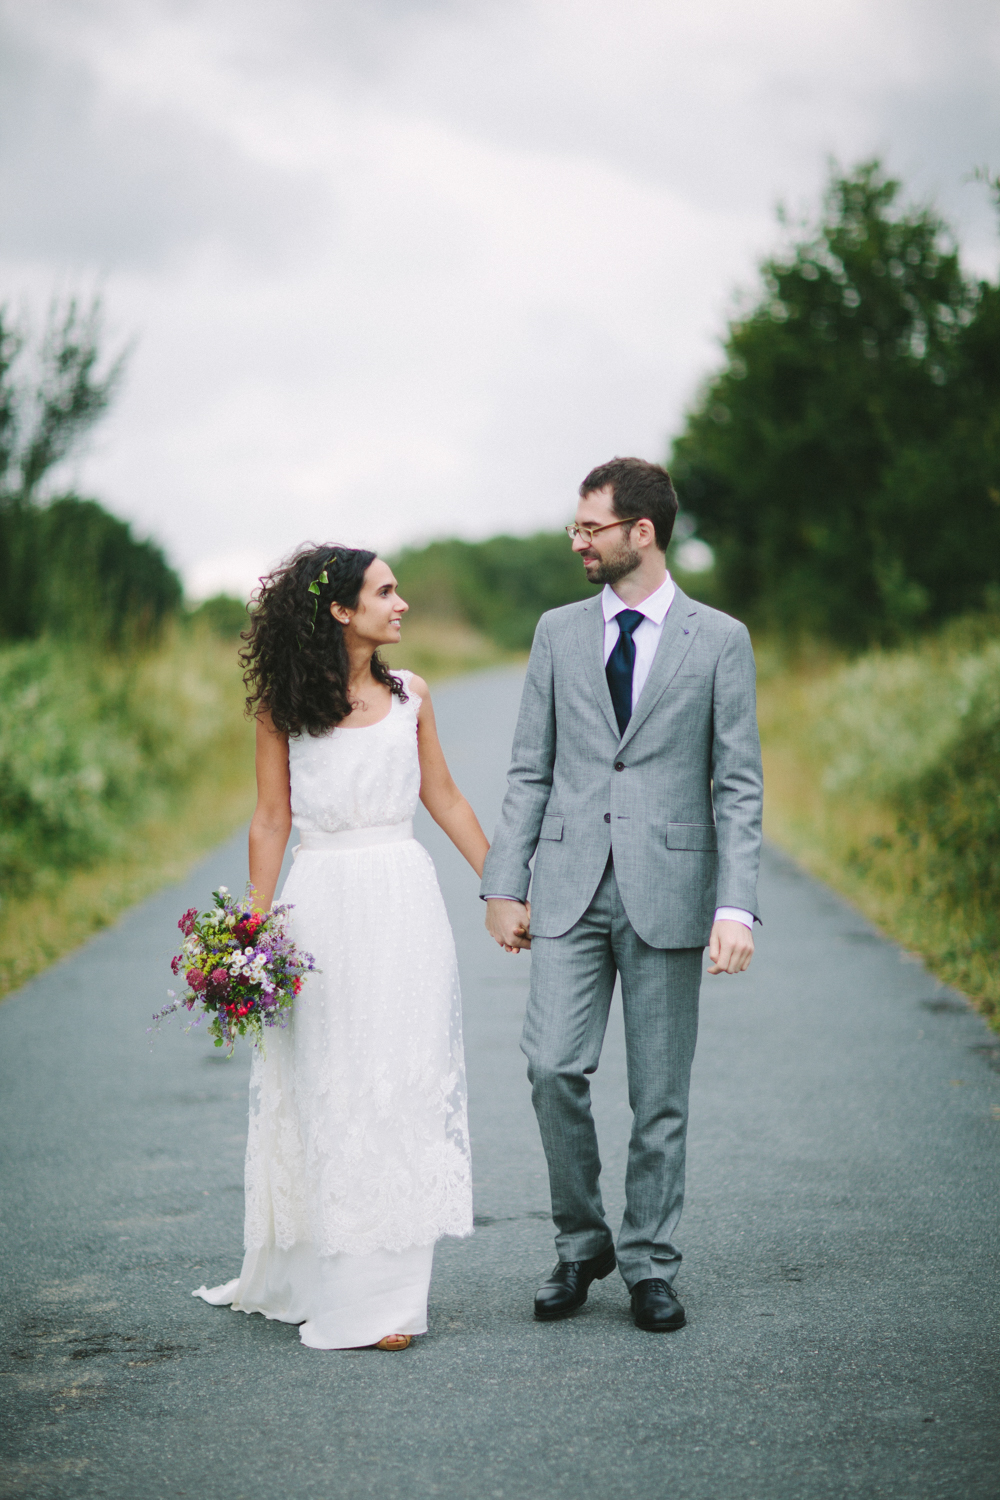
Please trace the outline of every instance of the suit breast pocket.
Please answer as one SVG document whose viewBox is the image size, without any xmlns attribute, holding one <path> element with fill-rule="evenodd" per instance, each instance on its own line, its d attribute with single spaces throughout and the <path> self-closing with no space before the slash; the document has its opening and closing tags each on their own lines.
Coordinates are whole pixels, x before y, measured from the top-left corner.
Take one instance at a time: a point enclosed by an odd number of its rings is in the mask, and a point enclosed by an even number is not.
<svg viewBox="0 0 1000 1500">
<path fill-rule="evenodd" d="M 715 851 L 717 847 L 716 825 L 712 824 L 696 824 L 672 823 L 667 825 L 666 836 L 667 849 L 697 851 Z"/>
</svg>

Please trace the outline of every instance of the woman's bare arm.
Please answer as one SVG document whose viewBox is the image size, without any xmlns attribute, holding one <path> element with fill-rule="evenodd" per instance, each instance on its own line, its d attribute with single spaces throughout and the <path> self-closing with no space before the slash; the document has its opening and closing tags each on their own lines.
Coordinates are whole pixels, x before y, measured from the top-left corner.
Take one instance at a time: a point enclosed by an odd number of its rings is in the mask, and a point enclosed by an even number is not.
<svg viewBox="0 0 1000 1500">
<path fill-rule="evenodd" d="M 418 741 L 421 775 L 420 799 L 433 819 L 444 831 L 480 877 L 489 843 L 470 805 L 455 783 L 447 766 L 437 732 L 433 709 L 426 682 L 422 678 L 412 676 L 408 688 L 422 700 L 418 713 Z"/>
<path fill-rule="evenodd" d="M 256 759 L 257 803 L 250 827 L 249 844 L 250 879 L 257 908 L 266 912 L 272 903 L 291 827 L 290 782 L 287 735 L 275 729 L 268 712 L 258 715 L 256 727 Z"/>
</svg>

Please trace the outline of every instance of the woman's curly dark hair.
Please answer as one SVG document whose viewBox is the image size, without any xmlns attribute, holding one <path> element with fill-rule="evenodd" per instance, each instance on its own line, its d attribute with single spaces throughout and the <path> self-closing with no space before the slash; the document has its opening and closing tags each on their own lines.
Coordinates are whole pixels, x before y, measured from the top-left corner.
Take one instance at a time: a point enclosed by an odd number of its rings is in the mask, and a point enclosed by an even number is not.
<svg viewBox="0 0 1000 1500">
<path fill-rule="evenodd" d="M 375 552 L 332 545 L 322 546 L 306 545 L 265 579 L 251 601 L 251 623 L 241 638 L 248 643 L 240 651 L 248 717 L 267 710 L 276 729 L 291 734 L 323 735 L 353 711 L 347 694 L 349 667 L 342 627 L 329 611 L 334 600 L 349 609 L 356 608 L 365 573 L 376 556 Z M 373 677 L 404 702 L 407 697 L 402 684 L 375 652 L 370 663 Z M 309 591 L 312 583 L 318 584 L 319 593 Z M 319 581 L 325 571 L 328 582 Z"/>
</svg>

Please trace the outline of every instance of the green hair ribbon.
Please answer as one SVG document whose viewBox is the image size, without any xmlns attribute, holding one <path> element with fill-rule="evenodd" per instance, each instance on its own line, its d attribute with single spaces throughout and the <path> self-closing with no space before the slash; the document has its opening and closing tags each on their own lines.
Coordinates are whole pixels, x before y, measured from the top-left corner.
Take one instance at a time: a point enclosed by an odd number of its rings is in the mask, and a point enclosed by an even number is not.
<svg viewBox="0 0 1000 1500">
<path fill-rule="evenodd" d="M 312 606 L 312 615 L 308 634 L 312 636 L 314 634 L 317 615 L 319 598 L 321 591 L 320 585 L 329 583 L 327 567 L 338 558 L 336 551 L 331 556 L 321 572 L 308 586 L 308 592 L 314 596 Z"/>
</svg>

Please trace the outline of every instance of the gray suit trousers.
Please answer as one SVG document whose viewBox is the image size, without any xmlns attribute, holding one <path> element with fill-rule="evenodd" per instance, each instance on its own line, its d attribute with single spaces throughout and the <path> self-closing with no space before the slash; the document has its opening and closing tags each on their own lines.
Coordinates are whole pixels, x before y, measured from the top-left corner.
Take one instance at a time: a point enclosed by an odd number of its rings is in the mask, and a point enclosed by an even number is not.
<svg viewBox="0 0 1000 1500">
<path fill-rule="evenodd" d="M 561 937 L 532 939 L 531 982 L 522 1042 L 549 1173 L 558 1259 L 579 1260 L 596 1256 L 614 1241 L 601 1202 L 598 1142 L 591 1109 L 589 1075 L 597 1071 L 617 972 L 621 976 L 632 1126 L 626 1177 L 626 1208 L 617 1245 L 618 1264 L 627 1287 L 654 1276 L 673 1282 L 681 1257 L 672 1240 L 682 1210 L 690 1072 L 696 1043 L 703 948 L 661 949 L 646 945 L 629 923 L 610 861 L 593 899 L 580 920 Z"/>
</svg>

